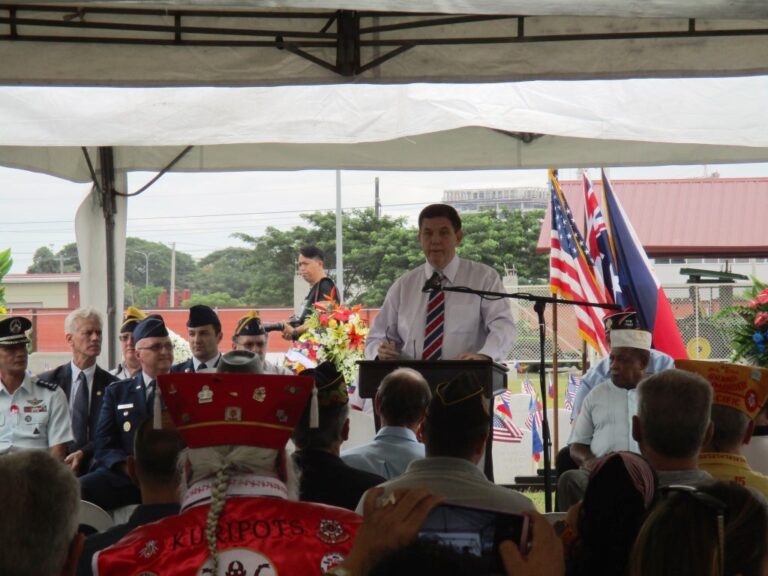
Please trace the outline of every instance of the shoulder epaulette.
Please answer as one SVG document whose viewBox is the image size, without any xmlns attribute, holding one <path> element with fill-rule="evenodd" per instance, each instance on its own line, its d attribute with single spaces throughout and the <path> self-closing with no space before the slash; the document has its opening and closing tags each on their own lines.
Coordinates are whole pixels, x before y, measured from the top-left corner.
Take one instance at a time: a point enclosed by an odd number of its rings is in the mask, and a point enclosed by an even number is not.
<svg viewBox="0 0 768 576">
<path fill-rule="evenodd" d="M 59 386 L 57 383 L 42 379 L 38 378 L 35 384 L 42 387 L 53 391 L 57 389 Z"/>
</svg>

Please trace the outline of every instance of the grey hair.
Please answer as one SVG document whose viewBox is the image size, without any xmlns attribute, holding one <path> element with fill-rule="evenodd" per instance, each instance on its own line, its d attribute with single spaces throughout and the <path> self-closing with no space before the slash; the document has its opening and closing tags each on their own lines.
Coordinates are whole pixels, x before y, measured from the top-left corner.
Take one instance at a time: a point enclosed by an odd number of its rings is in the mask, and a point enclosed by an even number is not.
<svg viewBox="0 0 768 576">
<path fill-rule="evenodd" d="M 74 310 L 67 315 L 64 324 L 64 328 L 65 334 L 74 334 L 77 328 L 76 324 L 78 320 L 96 319 L 101 327 L 103 326 L 103 321 L 99 311 L 92 307 L 83 307 Z"/>
<path fill-rule="evenodd" d="M 742 444 L 747 432 L 751 420 L 748 415 L 735 408 L 728 406 L 713 404 L 711 414 L 712 421 L 714 424 L 714 429 L 713 436 L 706 448 L 706 451 L 717 452 L 728 452 L 739 449 Z"/>
<path fill-rule="evenodd" d="M 212 563 L 212 573 L 217 574 L 218 564 L 217 533 L 219 520 L 226 501 L 227 488 L 232 477 L 241 474 L 259 474 L 280 479 L 284 482 L 288 490 L 288 499 L 298 500 L 298 476 L 292 459 L 287 456 L 284 449 L 280 450 L 238 445 L 224 445 L 194 449 L 186 449 L 181 453 L 177 462 L 181 472 L 181 485 L 182 497 L 190 485 L 201 480 L 213 477 L 214 483 L 211 493 L 211 502 L 206 523 L 206 537 Z M 279 460 L 282 454 L 285 470 L 280 470 Z M 190 468 L 185 475 L 184 471 L 188 464 Z"/>
<path fill-rule="evenodd" d="M 642 425 L 643 437 L 648 446 L 661 455 L 674 458 L 688 458 L 696 455 L 702 447 L 707 429 L 711 420 L 712 388 L 709 382 L 699 375 L 676 369 L 668 369 L 653 375 L 641 381 L 637 388 L 638 394 L 638 404 L 637 415 Z"/>
<path fill-rule="evenodd" d="M 44 450 L 26 450 L 0 457 L 0 501 L 3 507 L 3 514 L 0 523 L 0 540 L 3 550 L 0 556 L 0 574 L 12 574 L 16 576 L 48 576 L 61 573 L 67 558 L 71 543 L 77 532 L 80 491 L 78 480 L 65 466 Z"/>
</svg>

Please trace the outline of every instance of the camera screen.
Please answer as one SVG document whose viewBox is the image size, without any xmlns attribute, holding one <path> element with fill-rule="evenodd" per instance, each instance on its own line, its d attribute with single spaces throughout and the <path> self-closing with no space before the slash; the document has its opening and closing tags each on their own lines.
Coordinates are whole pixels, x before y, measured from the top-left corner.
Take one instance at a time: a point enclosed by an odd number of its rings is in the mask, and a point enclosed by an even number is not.
<svg viewBox="0 0 768 576">
<path fill-rule="evenodd" d="M 488 559 L 488 566 L 498 566 L 497 547 L 502 540 L 512 540 L 519 545 L 527 536 L 528 520 L 525 516 L 443 504 L 432 510 L 420 528 L 419 538 L 434 540 L 457 550 Z"/>
</svg>

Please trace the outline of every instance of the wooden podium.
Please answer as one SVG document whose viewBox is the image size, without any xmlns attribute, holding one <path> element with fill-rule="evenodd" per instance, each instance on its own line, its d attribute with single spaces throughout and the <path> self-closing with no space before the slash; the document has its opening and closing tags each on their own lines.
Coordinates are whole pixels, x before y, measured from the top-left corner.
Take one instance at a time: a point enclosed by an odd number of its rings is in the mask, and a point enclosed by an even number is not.
<svg viewBox="0 0 768 576">
<path fill-rule="evenodd" d="M 422 374 L 427 381 L 433 391 L 437 385 L 451 379 L 461 372 L 465 371 L 474 373 L 480 381 L 485 383 L 485 395 L 489 403 L 489 413 L 493 414 L 493 398 L 495 394 L 506 390 L 507 384 L 507 369 L 503 366 L 492 361 L 456 360 L 424 361 L 420 360 L 374 360 L 370 361 L 359 361 L 359 375 L 358 379 L 359 393 L 362 398 L 374 399 L 381 380 L 388 374 L 397 368 L 404 367 L 412 368 Z M 491 419 L 489 434 L 489 440 L 486 445 L 485 466 L 485 473 L 489 480 L 493 481 L 492 442 L 492 431 L 493 425 Z M 375 418 L 377 431 L 380 426 L 378 414 Z"/>
</svg>

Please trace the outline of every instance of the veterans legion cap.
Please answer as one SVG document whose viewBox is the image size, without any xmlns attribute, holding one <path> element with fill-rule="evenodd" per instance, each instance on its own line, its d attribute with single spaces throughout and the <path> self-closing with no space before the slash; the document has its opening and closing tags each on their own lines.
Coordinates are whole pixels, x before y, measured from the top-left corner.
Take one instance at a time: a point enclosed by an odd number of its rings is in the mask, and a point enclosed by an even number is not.
<svg viewBox="0 0 768 576">
<path fill-rule="evenodd" d="M 222 445 L 240 445 L 279 449 L 284 447 L 303 412 L 313 387 L 313 378 L 302 376 L 287 376 L 266 374 L 198 373 L 178 373 L 157 376 L 164 401 L 177 430 L 190 448 L 199 448 Z"/>
<path fill-rule="evenodd" d="M 11 346 L 19 344 L 27 344 L 31 341 L 25 333 L 32 328 L 32 324 L 30 320 L 25 317 L 19 316 L 9 316 L 4 318 L 0 319 L 0 345 L 5 346 Z"/>
<path fill-rule="evenodd" d="M 131 306 L 125 310 L 120 330 L 121 333 L 132 332 L 141 320 L 145 319 L 148 315 L 138 308 Z"/>
<path fill-rule="evenodd" d="M 266 334 L 261 322 L 258 311 L 252 310 L 244 316 L 240 318 L 234 332 L 233 337 L 244 336 L 256 336 Z"/>
<path fill-rule="evenodd" d="M 190 307 L 188 320 L 186 324 L 188 328 L 194 328 L 209 325 L 213 325 L 217 332 L 221 332 L 221 325 L 219 317 L 213 309 L 205 305 L 195 305 Z"/>
<path fill-rule="evenodd" d="M 218 365 L 215 370 L 216 373 L 243 373 L 258 374 L 263 373 L 263 369 L 260 356 L 252 352 L 243 350 L 234 350 L 222 354 Z"/>
<path fill-rule="evenodd" d="M 142 339 L 150 337 L 168 337 L 169 335 L 168 331 L 161 316 L 157 315 L 150 315 L 136 325 L 133 331 L 134 342 L 138 343 Z"/>
<path fill-rule="evenodd" d="M 630 310 L 623 311 L 608 315 L 604 317 L 603 322 L 606 329 L 611 331 L 619 329 L 640 329 L 639 318 L 637 312 Z"/>
<path fill-rule="evenodd" d="M 751 418 L 755 417 L 768 398 L 768 369 L 749 366 L 710 361 L 692 360 L 675 360 L 675 366 L 680 369 L 698 374 L 705 378 L 713 386 L 713 403 L 718 405 L 732 407 L 746 414 Z"/>
</svg>

